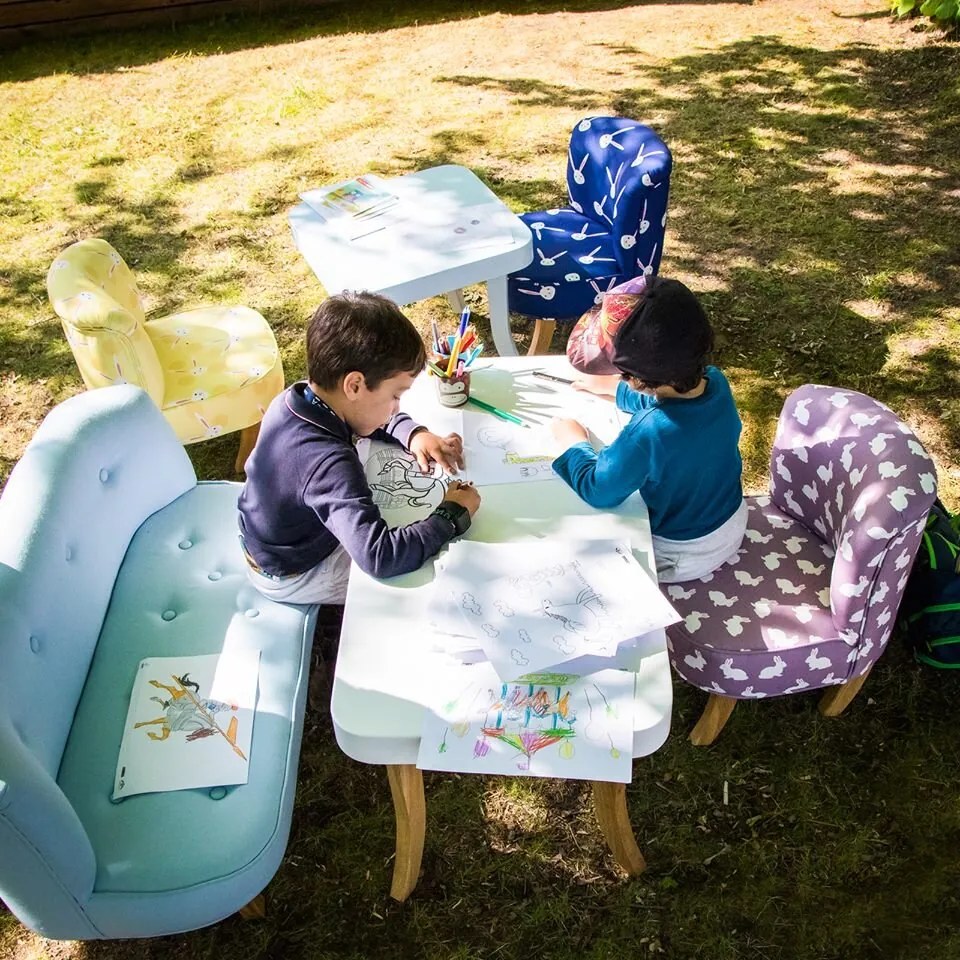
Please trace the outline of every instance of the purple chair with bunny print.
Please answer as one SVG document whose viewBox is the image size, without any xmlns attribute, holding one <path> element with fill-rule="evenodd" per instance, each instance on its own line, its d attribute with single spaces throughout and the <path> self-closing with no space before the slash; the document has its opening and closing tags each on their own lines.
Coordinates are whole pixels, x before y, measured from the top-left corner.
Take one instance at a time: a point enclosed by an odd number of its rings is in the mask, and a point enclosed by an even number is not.
<svg viewBox="0 0 960 960">
<path fill-rule="evenodd" d="M 662 253 L 672 162 L 671 152 L 654 130 L 633 120 L 619 117 L 589 117 L 578 122 L 570 137 L 567 171 L 568 205 L 562 208 L 521 215 L 533 234 L 535 256 L 529 265 L 508 277 L 509 310 L 538 319 L 575 319 L 593 305 L 601 303 L 602 293 L 632 277 L 657 274 Z"/>
<path fill-rule="evenodd" d="M 662 588 L 684 620 L 668 629 L 668 650 L 674 669 L 687 682 L 711 694 L 703 714 L 689 737 L 695 745 L 713 743 L 739 699 L 770 697 L 825 688 L 819 708 L 826 717 L 839 715 L 859 690 L 887 642 L 937 487 L 935 465 L 911 429 L 884 405 L 858 392 L 808 384 L 790 394 L 780 416 L 772 451 L 770 496 L 748 497 L 749 523 L 738 556 L 704 579 Z"/>
</svg>

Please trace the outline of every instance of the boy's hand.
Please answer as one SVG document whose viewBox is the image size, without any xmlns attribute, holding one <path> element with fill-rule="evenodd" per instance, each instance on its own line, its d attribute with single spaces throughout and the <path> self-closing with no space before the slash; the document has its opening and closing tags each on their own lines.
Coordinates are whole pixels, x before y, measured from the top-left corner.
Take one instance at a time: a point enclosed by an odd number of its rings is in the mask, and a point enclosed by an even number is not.
<svg viewBox="0 0 960 960">
<path fill-rule="evenodd" d="M 574 389 L 606 397 L 615 397 L 621 377 L 617 374 L 611 375 L 592 375 L 584 374 L 575 378 L 572 383 Z"/>
<path fill-rule="evenodd" d="M 481 500 L 478 490 L 470 483 L 459 481 L 452 481 L 448 486 L 444 500 L 455 502 L 465 507 L 473 518 L 480 504 Z"/>
<path fill-rule="evenodd" d="M 554 438 L 566 447 L 589 440 L 589 434 L 585 427 L 576 420 L 565 418 L 553 418 L 550 424 L 551 431 Z"/>
<path fill-rule="evenodd" d="M 439 463 L 446 474 L 453 475 L 464 465 L 462 438 L 454 432 L 442 438 L 428 430 L 418 430 L 411 439 L 409 449 L 416 457 L 421 470 L 425 474 L 432 473 L 434 463 Z"/>
</svg>

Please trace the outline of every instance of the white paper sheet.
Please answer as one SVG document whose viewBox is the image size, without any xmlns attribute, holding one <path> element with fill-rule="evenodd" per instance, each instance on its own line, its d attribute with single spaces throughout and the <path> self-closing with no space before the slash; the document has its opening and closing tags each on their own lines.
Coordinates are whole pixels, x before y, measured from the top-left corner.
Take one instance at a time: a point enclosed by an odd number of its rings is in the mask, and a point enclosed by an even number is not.
<svg viewBox="0 0 960 960">
<path fill-rule="evenodd" d="M 374 442 L 364 439 L 358 443 L 358 454 L 364 462 L 365 475 L 372 491 L 374 503 L 378 506 L 389 527 L 393 528 L 411 523 L 428 516 L 444 497 L 449 481 L 438 463 L 431 474 L 424 474 L 414 456 L 399 445 Z"/>
<path fill-rule="evenodd" d="M 632 769 L 633 708 L 635 673 L 607 669 L 582 678 L 563 674 L 546 674 L 503 684 L 489 663 L 481 663 L 469 668 L 470 680 L 464 688 L 449 692 L 425 713 L 417 766 L 423 769 L 477 773 L 571 778 L 629 783 Z"/>
<path fill-rule="evenodd" d="M 462 408 L 462 427 L 460 431 L 464 439 L 465 475 L 478 485 L 501 483 L 515 483 L 560 478 L 552 471 L 552 462 L 565 449 L 551 436 L 550 423 L 554 417 L 571 418 L 579 421 L 587 428 L 592 443 L 598 447 L 614 439 L 627 418 L 612 402 L 574 389 L 570 386 L 534 378 L 530 374 L 514 376 L 511 385 L 511 399 L 507 402 L 500 401 L 485 384 L 482 370 L 472 377 L 471 394 L 523 420 L 522 427 L 469 404 Z"/>
<path fill-rule="evenodd" d="M 141 661 L 136 674 L 116 770 L 113 799 L 143 793 L 246 783 L 256 703 L 260 651 L 236 651 L 201 656 L 147 658 Z"/>
<path fill-rule="evenodd" d="M 505 544 L 455 543 L 437 563 L 434 592 L 427 606 L 428 619 L 438 636 L 435 645 L 468 662 L 476 658 L 474 651 L 482 649 L 502 679 L 549 668 L 561 668 L 566 662 L 583 657 L 614 657 L 620 644 L 677 621 L 679 617 L 631 553 L 628 543 L 602 540 L 575 542 L 550 540 Z"/>
</svg>

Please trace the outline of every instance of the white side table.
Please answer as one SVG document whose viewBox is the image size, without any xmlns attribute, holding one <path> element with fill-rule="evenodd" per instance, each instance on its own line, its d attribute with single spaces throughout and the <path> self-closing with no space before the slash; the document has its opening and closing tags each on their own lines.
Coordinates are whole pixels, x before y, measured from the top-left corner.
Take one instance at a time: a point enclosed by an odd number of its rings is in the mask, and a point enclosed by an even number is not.
<svg viewBox="0 0 960 960">
<path fill-rule="evenodd" d="M 500 356 L 518 355 L 510 334 L 506 275 L 527 265 L 533 258 L 531 231 L 468 169 L 458 165 L 443 165 L 386 181 L 409 215 L 400 223 L 387 213 L 384 229 L 351 242 L 302 202 L 288 216 L 297 248 L 331 295 L 345 290 L 367 290 L 383 294 L 401 305 L 456 291 L 468 285 L 483 282 L 487 284 L 490 323 L 496 349 Z M 446 228 L 468 215 L 495 217 L 506 224 L 501 236 L 481 246 L 459 245 Z"/>
<path fill-rule="evenodd" d="M 462 686 L 465 667 L 433 649 L 425 628 L 432 562 L 417 572 L 385 581 L 373 579 L 354 566 L 351 573 L 333 689 L 331 712 L 338 744 L 347 755 L 360 762 L 386 765 L 397 818 L 397 852 L 390 896 L 403 901 L 414 889 L 419 874 L 425 831 L 425 806 L 422 775 L 416 764 L 425 706 L 435 698 L 437 688 Z M 585 504 L 560 480 L 483 487 L 483 502 L 467 537 L 479 541 L 504 542 L 534 535 L 559 539 L 627 538 L 636 556 L 650 573 L 654 568 L 648 513 L 642 501 L 634 497 L 612 511 L 598 511 Z M 647 756 L 661 747 L 669 732 L 672 703 L 671 676 L 664 631 L 651 633 L 617 665 L 636 671 L 633 757 Z M 630 874 L 640 873 L 645 866 L 626 813 L 625 784 L 593 783 L 597 818 L 617 861 Z M 511 375 L 537 368 L 568 378 L 574 374 L 564 356 L 496 359 L 474 374 L 486 400 L 509 408 Z M 401 404 L 416 419 L 440 434 L 452 429 L 451 411 L 438 405 L 433 383 L 423 374 Z"/>
</svg>

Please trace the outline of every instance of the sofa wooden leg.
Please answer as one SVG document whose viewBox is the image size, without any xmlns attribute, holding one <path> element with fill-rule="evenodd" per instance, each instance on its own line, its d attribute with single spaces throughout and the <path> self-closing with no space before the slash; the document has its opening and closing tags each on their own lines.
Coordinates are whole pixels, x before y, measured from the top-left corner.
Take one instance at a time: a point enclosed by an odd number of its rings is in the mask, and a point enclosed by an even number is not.
<svg viewBox="0 0 960 960">
<path fill-rule="evenodd" d="M 646 864 L 637 844 L 627 812 L 625 793 L 625 784 L 595 781 L 592 783 L 596 816 L 607 843 L 617 863 L 631 876 L 638 875 L 646 869 Z"/>
<path fill-rule="evenodd" d="M 533 333 L 528 351 L 528 355 L 536 355 L 545 354 L 549 348 L 555 329 L 556 323 L 553 319 L 536 319 Z"/>
<path fill-rule="evenodd" d="M 246 920 L 257 920 L 265 918 L 266 914 L 266 903 L 264 894 L 260 893 L 238 911 L 240 916 Z"/>
<path fill-rule="evenodd" d="M 835 717 L 840 715 L 857 695 L 862 687 L 873 665 L 865 673 L 841 685 L 836 685 L 828 687 L 821 696 L 818 706 L 820 713 L 827 717 Z"/>
<path fill-rule="evenodd" d="M 401 903 L 411 894 L 418 881 L 425 836 L 425 803 L 422 773 L 415 765 L 386 765 L 396 815 L 396 854 L 390 896 Z"/>
<path fill-rule="evenodd" d="M 236 473 L 240 473 L 244 472 L 246 460 L 252 451 L 254 447 L 258 437 L 260 429 L 260 422 L 256 423 L 243 429 L 240 434 L 240 444 L 235 464 L 235 469 Z"/>
<path fill-rule="evenodd" d="M 727 722 L 737 703 L 737 699 L 715 694 L 710 694 L 708 701 L 700 718 L 689 735 L 689 740 L 693 745 L 702 746 L 709 745 L 713 743 Z"/>
</svg>

